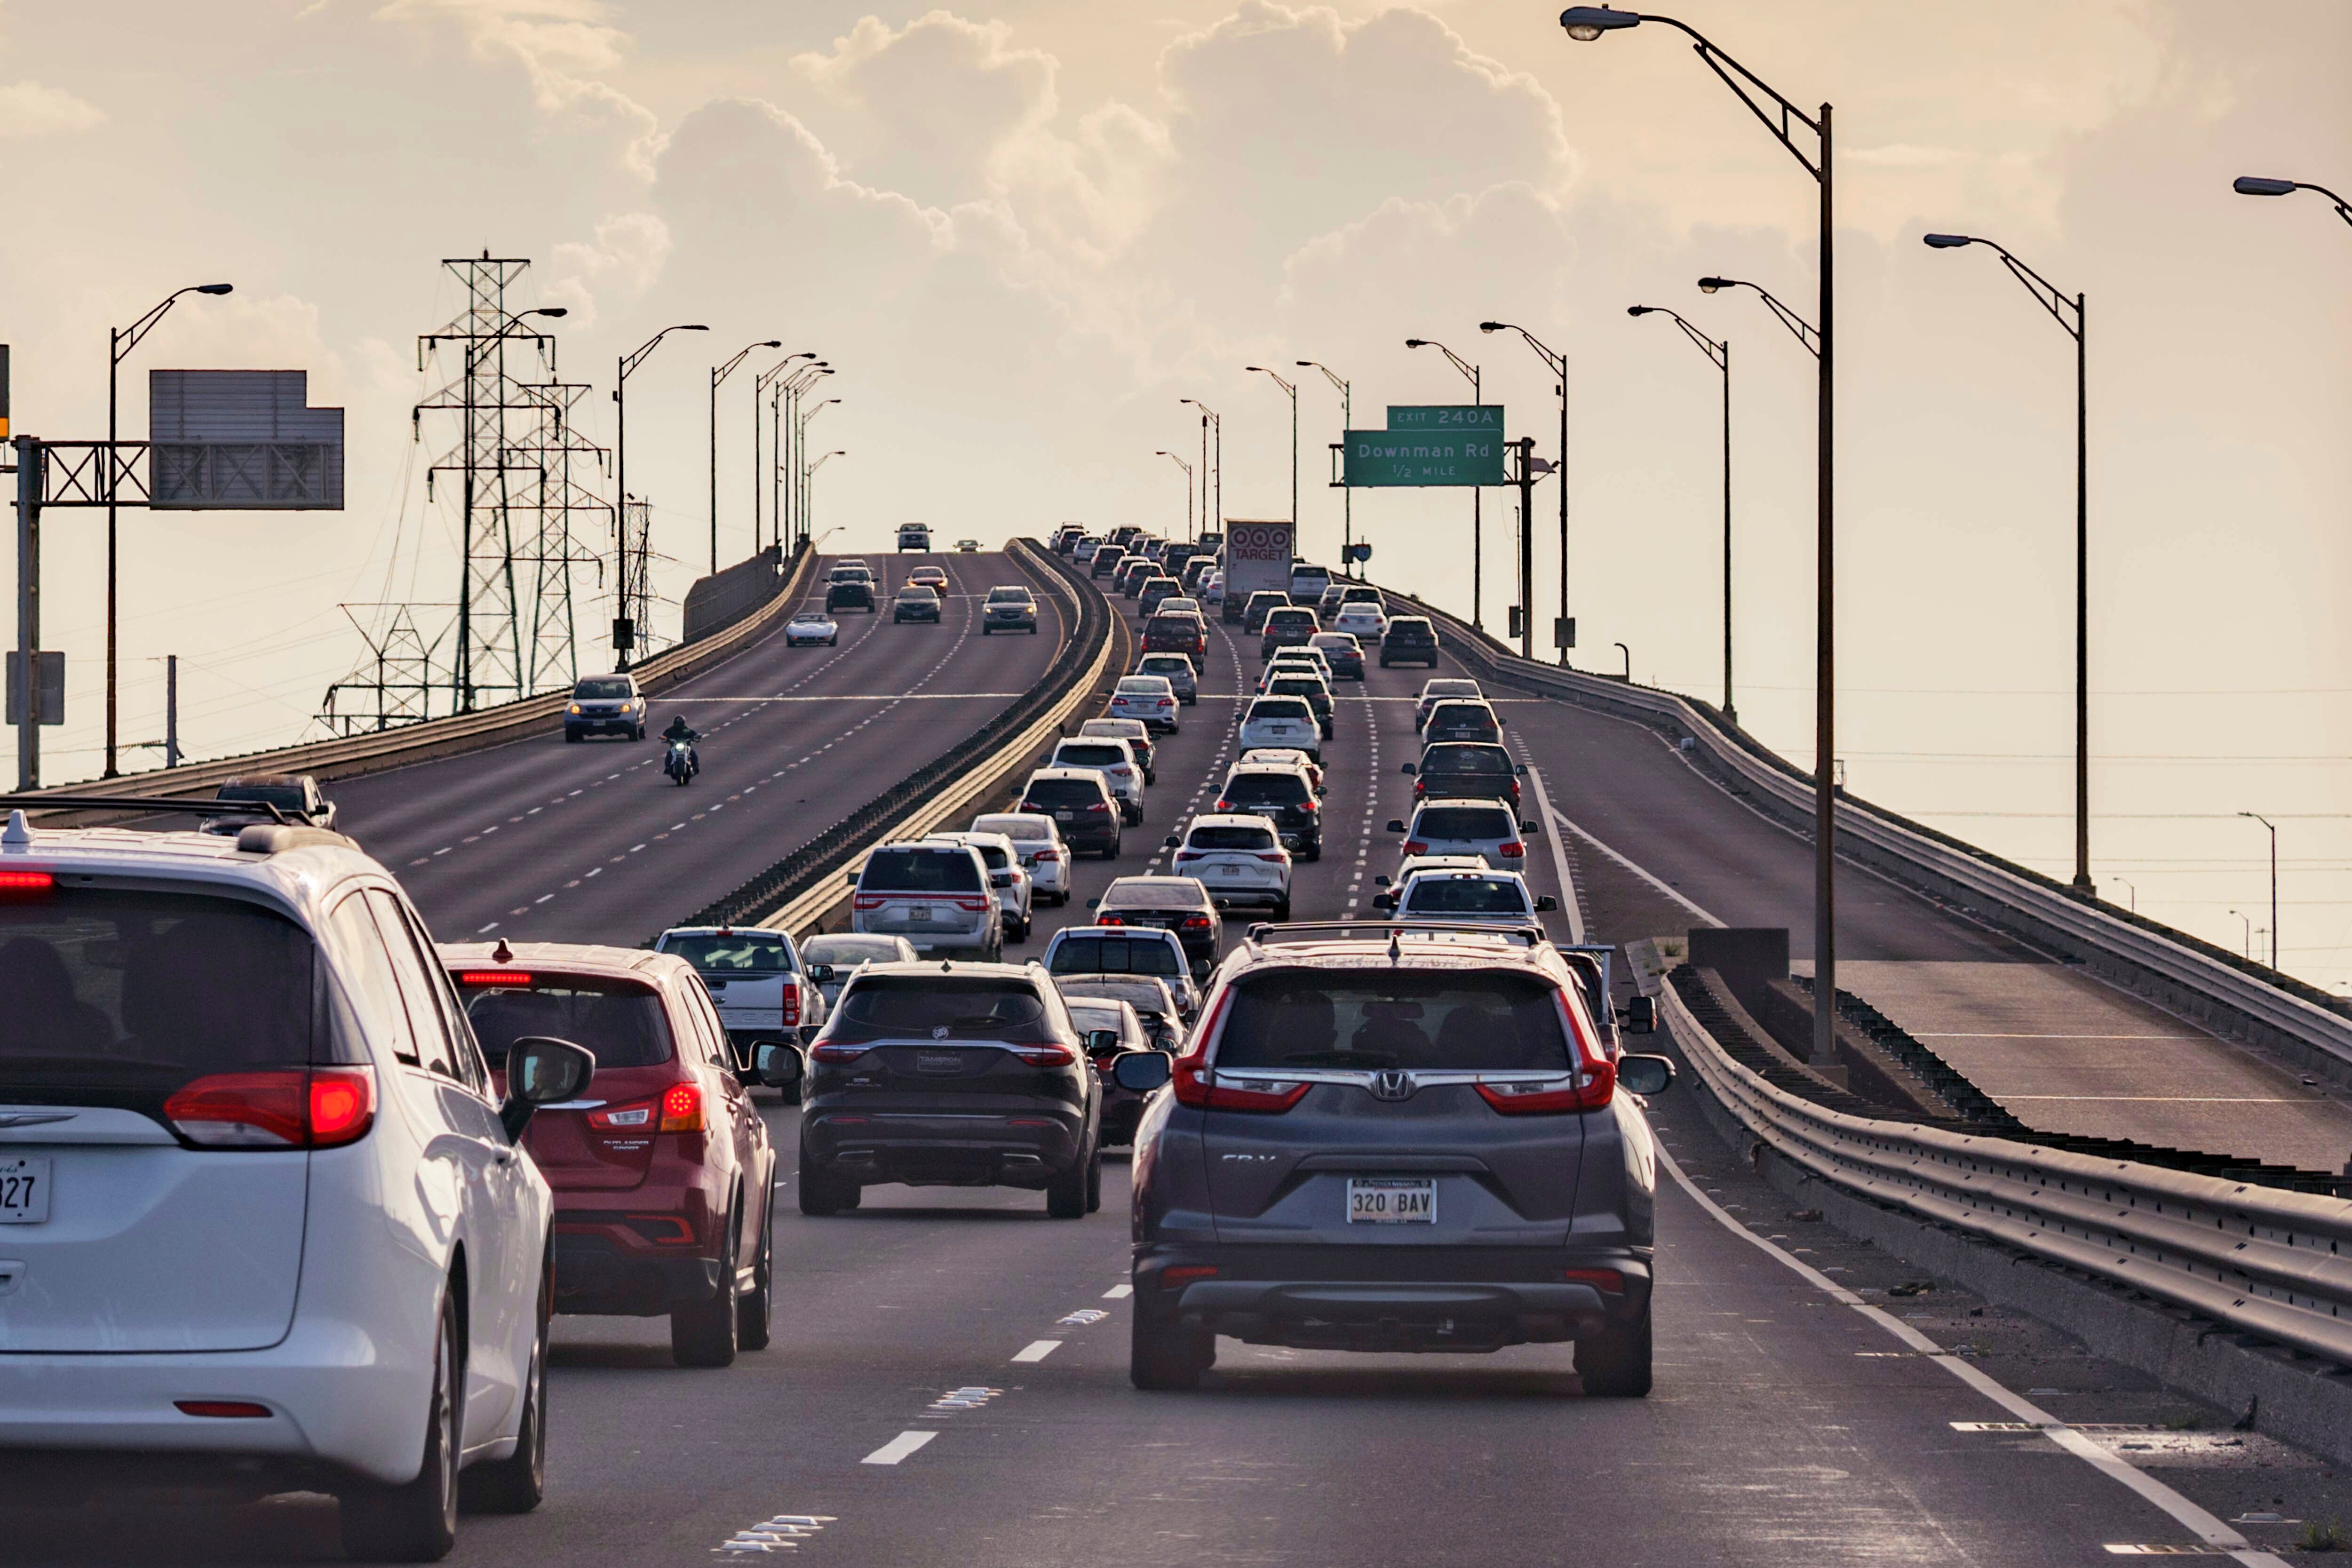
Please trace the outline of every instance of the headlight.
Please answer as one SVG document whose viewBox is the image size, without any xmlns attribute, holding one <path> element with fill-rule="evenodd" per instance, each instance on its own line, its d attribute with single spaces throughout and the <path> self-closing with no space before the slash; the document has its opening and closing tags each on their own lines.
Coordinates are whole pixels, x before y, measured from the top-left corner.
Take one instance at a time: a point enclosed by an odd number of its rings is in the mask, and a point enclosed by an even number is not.
<svg viewBox="0 0 2352 1568">
<path fill-rule="evenodd" d="M 634 705 L 631 701 L 623 701 L 619 707 L 619 711 L 625 713 L 633 710 Z"/>
<path fill-rule="evenodd" d="M 583 710 L 581 705 L 575 702 L 570 705 L 568 710 L 572 714 L 580 714 Z"/>
</svg>

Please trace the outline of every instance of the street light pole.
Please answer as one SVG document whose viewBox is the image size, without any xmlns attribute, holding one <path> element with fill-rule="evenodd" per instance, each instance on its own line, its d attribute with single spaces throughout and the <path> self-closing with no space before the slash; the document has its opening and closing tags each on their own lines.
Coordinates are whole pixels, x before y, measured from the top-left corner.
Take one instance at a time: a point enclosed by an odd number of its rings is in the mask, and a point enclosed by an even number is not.
<svg viewBox="0 0 2352 1568">
<path fill-rule="evenodd" d="M 1289 397 L 1292 411 L 1291 432 L 1291 497 L 1290 518 L 1293 530 L 1293 552 L 1304 555 L 1299 549 L 1298 530 L 1298 418 L 1297 385 L 1268 368 L 1252 365 L 1244 369 L 1267 374 Z"/>
<path fill-rule="evenodd" d="M 107 500 L 106 632 L 106 693 L 103 777 L 118 777 L 118 523 L 116 493 L 121 467 L 114 445 L 118 438 L 119 373 L 120 364 L 182 296 L 191 292 L 217 296 L 232 293 L 234 285 L 221 283 L 181 288 L 124 329 L 110 329 L 109 416 L 108 447 L 103 466 Z"/>
<path fill-rule="evenodd" d="M 1193 525 L 1193 467 L 1188 460 L 1173 453 L 1163 449 L 1154 454 L 1169 458 L 1184 471 L 1187 493 L 1187 535 L 1190 539 L 1196 531 Z"/>
<path fill-rule="evenodd" d="M 772 340 L 748 346 L 720 366 L 714 366 L 711 373 L 709 422 L 709 533 L 711 573 L 715 577 L 719 570 L 717 501 L 718 483 L 717 475 L 718 458 L 717 421 L 719 387 L 756 347 L 774 348 L 782 346 L 780 341 Z M 758 549 L 757 529 L 755 517 L 754 553 Z M 754 427 L 755 442 L 757 437 L 755 411 Z"/>
<path fill-rule="evenodd" d="M 1929 248 L 1951 249 L 1981 244 L 1998 253 L 2004 266 L 2075 341 L 2077 380 L 2075 580 L 2075 868 L 2069 892 L 2086 900 L 2096 896 L 2089 870 L 2087 543 L 2087 415 L 2086 297 L 2079 292 L 2070 299 L 1997 242 L 1969 236 L 1933 233 L 1922 237 Z"/>
<path fill-rule="evenodd" d="M 798 507 L 797 483 L 789 491 L 785 487 L 786 474 L 797 476 L 800 449 L 795 443 L 800 395 L 832 372 L 827 363 L 820 359 L 785 377 L 771 405 L 775 418 L 776 458 L 771 476 L 776 514 L 785 524 L 787 532 L 806 538 L 805 525 L 795 523 Z"/>
<path fill-rule="evenodd" d="M 1651 313 L 1666 313 L 1720 371 L 1722 389 L 1722 461 L 1723 521 L 1722 529 L 1723 709 L 1727 721 L 1737 725 L 1733 677 L 1733 585 L 1730 372 L 1728 341 L 1717 342 L 1671 308 L 1635 306 L 1629 307 L 1628 315 L 1637 318 Z"/>
<path fill-rule="evenodd" d="M 753 419 L 754 450 L 753 454 L 754 543 L 757 550 L 761 536 L 761 495 L 767 478 L 761 468 L 761 446 L 758 418 L 761 396 L 771 383 L 785 374 L 798 361 L 816 358 L 813 352 L 803 351 L 787 357 L 767 370 L 755 375 L 753 386 Z M 782 549 L 781 517 L 772 517 L 769 523 L 778 536 L 776 542 Z"/>
<path fill-rule="evenodd" d="M 630 668 L 630 655 L 635 645 L 637 631 L 628 601 L 628 560 L 626 510 L 628 493 L 625 482 L 625 384 L 628 377 L 672 331 L 709 331 L 703 324 L 684 324 L 663 329 L 633 353 L 618 357 L 615 388 L 613 395 L 616 406 L 615 463 L 617 500 L 614 512 L 617 572 L 615 586 L 619 608 L 614 626 L 617 671 L 625 672 Z M 467 708 L 471 706 L 470 686 L 464 694 Z M 461 594 L 461 616 L 469 595 Z"/>
<path fill-rule="evenodd" d="M 2336 214 L 2348 225 L 2352 225 L 2352 202 L 2324 186 L 2306 182 L 2254 176 L 2240 176 L 2233 181 L 2233 190 L 2240 195 L 2261 196 L 2281 196 L 2300 190 L 2307 190 L 2321 195 L 2332 204 Z"/>
<path fill-rule="evenodd" d="M 1316 368 L 1341 393 L 1343 405 L 1343 439 L 1352 422 L 1351 389 L 1349 383 L 1318 362 L 1301 360 L 1297 362 L 1299 368 Z M 1343 574 L 1353 574 L 1352 487 L 1343 487 L 1343 547 L 1341 565 Z"/>
<path fill-rule="evenodd" d="M 1482 487 L 1473 486 L 1474 516 L 1473 541 L 1473 626 L 1483 632 L 1483 546 Z M 1473 385 L 1473 406 L 1483 406 L 1481 367 L 1465 361 L 1445 345 L 1432 340 L 1411 338 L 1404 341 L 1407 348 L 1433 347 Z"/>
<path fill-rule="evenodd" d="M 1222 420 L 1218 414 L 1194 398 L 1186 397 L 1179 401 L 1198 409 L 1207 425 L 1214 427 L 1214 456 L 1210 468 L 1214 479 L 1214 506 L 1210 506 L 1207 488 L 1203 491 L 1203 515 L 1213 520 L 1213 530 L 1221 534 L 1224 529 L 1222 503 Z"/>
<path fill-rule="evenodd" d="M 1690 37 L 1700 58 L 1748 107 L 1816 182 L 1818 193 L 1818 276 L 1816 714 L 1814 960 L 1816 986 L 1812 1044 L 1816 1059 L 1829 1059 L 1833 1051 L 1836 1003 L 1835 962 L 1834 406 L 1833 174 L 1832 109 L 1826 101 L 1811 116 L 1687 25 L 1667 16 L 1579 5 L 1563 11 L 1559 20 L 1571 39 L 1582 42 L 1651 21 L 1672 27 Z M 1801 133 L 1810 132 L 1815 142 L 1811 156 L 1799 143 Z"/>
<path fill-rule="evenodd" d="M 1498 321 L 1480 322 L 1482 333 L 1504 330 L 1516 331 L 1540 357 L 1558 380 L 1556 388 L 1559 400 L 1559 444 L 1556 474 L 1559 496 L 1559 615 L 1564 620 L 1569 613 L 1569 571 L 1568 495 L 1565 470 L 1565 457 L 1568 431 L 1567 362 L 1564 354 L 1550 349 L 1522 327 Z M 1531 560 L 1523 564 L 1523 574 L 1530 579 L 1522 596 L 1530 601 L 1525 613 L 1531 628 L 1533 618 L 1531 600 Z M 1568 663 L 1566 645 L 1557 647 L 1560 663 L 1564 668 Z"/>
<path fill-rule="evenodd" d="M 799 465 L 795 477 L 794 502 L 803 534 L 806 532 L 809 511 L 809 477 L 814 469 L 806 460 L 806 434 L 809 424 L 827 407 L 841 403 L 841 398 L 835 397 L 817 404 L 798 416 L 793 434 L 795 459 Z"/>
<path fill-rule="evenodd" d="M 820 456 L 809 468 L 806 477 L 808 482 L 803 506 L 803 531 L 805 537 L 808 527 L 808 521 L 813 505 L 813 482 L 814 475 L 832 457 L 847 455 L 845 450 L 835 449 Z"/>
<path fill-rule="evenodd" d="M 2279 914 L 2277 868 L 2277 831 L 2274 824 L 2260 814 L 2249 811 L 2240 811 L 2238 816 L 2258 821 L 2270 831 L 2270 890 L 2272 968 L 2280 970 Z"/>
</svg>

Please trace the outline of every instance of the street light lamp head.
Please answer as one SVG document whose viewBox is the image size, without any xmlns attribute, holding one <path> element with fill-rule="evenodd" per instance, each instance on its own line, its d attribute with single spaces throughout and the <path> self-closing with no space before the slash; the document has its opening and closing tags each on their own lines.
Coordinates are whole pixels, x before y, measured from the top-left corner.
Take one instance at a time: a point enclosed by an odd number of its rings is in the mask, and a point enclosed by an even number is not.
<svg viewBox="0 0 2352 1568">
<path fill-rule="evenodd" d="M 560 320 L 568 314 L 568 308 L 561 307 L 534 308 L 521 313 L 526 316 L 536 316 Z"/>
<path fill-rule="evenodd" d="M 755 345 L 760 347 L 773 348 L 781 346 L 781 340 L 769 340 Z"/>
<path fill-rule="evenodd" d="M 705 331 L 710 330 L 706 324 L 686 324 L 672 330 Z"/>
<path fill-rule="evenodd" d="M 1478 330 L 1483 333 L 1491 333 L 1507 328 L 1507 324 L 1499 321 L 1488 321 L 1479 323 Z"/>
<path fill-rule="evenodd" d="M 1638 26 L 1642 20 L 1640 14 L 1615 10 L 1605 6 L 1570 6 L 1561 13 L 1559 22 L 1570 38 L 1579 42 L 1593 41 L 1607 31 L 1629 28 Z"/>
<path fill-rule="evenodd" d="M 1954 248 L 1967 247 L 1976 242 L 1972 237 L 1952 234 L 1930 233 L 1923 236 L 1924 244 L 1932 248 Z"/>
<path fill-rule="evenodd" d="M 1724 289 L 1736 286 L 1736 280 L 1716 276 L 1707 276 L 1697 279 L 1697 286 L 1701 292 L 1711 295 Z"/>
<path fill-rule="evenodd" d="M 1427 341 L 1417 338 L 1409 338 L 1404 341 L 1404 345 L 1410 349 L 1416 349 L 1423 346 L 1429 346 Z"/>
<path fill-rule="evenodd" d="M 226 295 L 232 292 L 234 286 L 226 282 L 196 286 L 194 291 L 208 295 Z"/>
<path fill-rule="evenodd" d="M 2239 176 L 2232 183 L 2232 190 L 2241 195 L 2278 196 L 2291 194 L 2298 188 L 2296 181 L 2256 176 Z"/>
<path fill-rule="evenodd" d="M 1245 371 L 1262 373 L 1265 373 L 1265 367 L 1252 365 L 1244 366 Z"/>
<path fill-rule="evenodd" d="M 1628 307 L 1627 312 L 1629 316 L 1637 318 L 1651 312 L 1654 308 L 1639 305 Z"/>
</svg>

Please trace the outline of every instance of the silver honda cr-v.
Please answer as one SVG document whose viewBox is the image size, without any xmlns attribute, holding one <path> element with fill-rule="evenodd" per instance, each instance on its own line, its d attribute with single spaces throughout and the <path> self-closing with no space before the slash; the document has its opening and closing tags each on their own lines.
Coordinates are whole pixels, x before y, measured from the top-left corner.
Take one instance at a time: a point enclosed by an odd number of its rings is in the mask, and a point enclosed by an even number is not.
<svg viewBox="0 0 2352 1568">
<path fill-rule="evenodd" d="M 1674 1074 L 1666 1058 L 1613 1054 L 1605 998 L 1587 992 L 1593 968 L 1557 951 L 1533 931 L 1360 924 L 1260 927 L 1223 962 L 1187 1051 L 1172 1064 L 1172 1093 L 1155 1096 L 1135 1136 L 1133 1381 L 1139 1388 L 1192 1387 L 1213 1362 L 1216 1335 L 1296 1348 L 1400 1352 L 1487 1352 L 1519 1343 L 1571 1342 L 1586 1394 L 1638 1397 L 1650 1390 L 1654 1144 L 1640 1096 L 1664 1090 Z"/>
</svg>

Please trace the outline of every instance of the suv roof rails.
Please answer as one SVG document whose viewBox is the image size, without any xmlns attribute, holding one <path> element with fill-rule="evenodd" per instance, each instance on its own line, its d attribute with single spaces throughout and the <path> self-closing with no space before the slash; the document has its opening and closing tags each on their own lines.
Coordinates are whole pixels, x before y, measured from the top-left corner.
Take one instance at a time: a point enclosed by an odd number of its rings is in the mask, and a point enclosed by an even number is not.
<svg viewBox="0 0 2352 1568">
<path fill-rule="evenodd" d="M 145 813 L 181 813 L 210 817 L 267 814 L 278 826 L 294 825 L 283 809 L 268 801 L 194 800 L 161 797 L 52 795 L 0 795 L 0 809 L 15 808 L 28 811 L 75 809 L 115 810 Z"/>
<path fill-rule="evenodd" d="M 1364 921 L 1253 923 L 1247 930 L 1248 940 L 1262 946 L 1271 942 L 1323 941 L 1337 938 L 1369 941 L 1440 934 L 1466 934 L 1517 942 L 1530 947 L 1549 942 L 1548 935 L 1535 923 L 1518 926 L 1467 921 L 1455 922 L 1426 920 L 1397 921 Z"/>
</svg>

